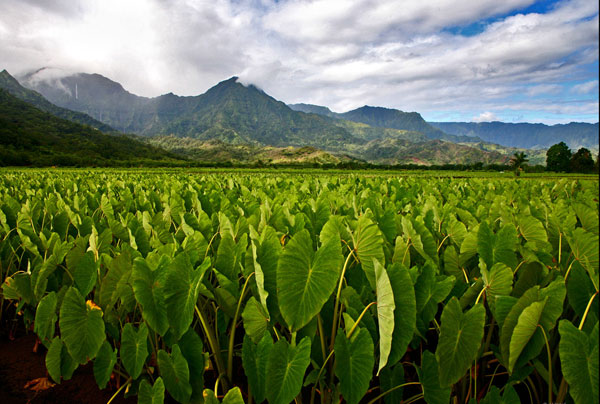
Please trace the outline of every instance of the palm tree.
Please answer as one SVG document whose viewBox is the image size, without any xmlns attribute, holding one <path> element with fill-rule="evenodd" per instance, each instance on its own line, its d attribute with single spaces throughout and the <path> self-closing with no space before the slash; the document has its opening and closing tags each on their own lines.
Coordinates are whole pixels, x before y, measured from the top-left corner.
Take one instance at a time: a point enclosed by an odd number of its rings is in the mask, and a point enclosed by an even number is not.
<svg viewBox="0 0 600 404">
<path fill-rule="evenodd" d="M 513 167 L 517 176 L 520 175 L 520 171 L 522 171 L 522 167 L 526 165 L 526 164 L 529 160 L 526 157 L 528 156 L 523 152 L 515 152 L 513 157 L 511 158 L 510 162 L 510 166 Z"/>
</svg>

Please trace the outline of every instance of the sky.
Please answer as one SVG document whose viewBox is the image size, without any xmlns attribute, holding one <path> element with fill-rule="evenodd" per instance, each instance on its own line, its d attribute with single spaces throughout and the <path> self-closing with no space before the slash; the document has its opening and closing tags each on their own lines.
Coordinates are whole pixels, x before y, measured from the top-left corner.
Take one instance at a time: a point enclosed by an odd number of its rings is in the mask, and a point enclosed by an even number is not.
<svg viewBox="0 0 600 404">
<path fill-rule="evenodd" d="M 242 83 L 251 83 L 285 103 L 308 103 L 327 106 L 338 113 L 367 105 L 420 112 L 427 121 L 487 121 L 560 123 L 577 122 L 598 122 L 599 35 L 598 2 L 593 0 L 402 0 L 96 0 L 0 0 L 0 67 L 17 76 L 46 66 L 55 76 L 77 72 L 98 73 L 122 84 L 131 93 L 151 97 L 170 92 L 180 95 L 198 95 L 230 76 L 239 76 Z"/>
</svg>

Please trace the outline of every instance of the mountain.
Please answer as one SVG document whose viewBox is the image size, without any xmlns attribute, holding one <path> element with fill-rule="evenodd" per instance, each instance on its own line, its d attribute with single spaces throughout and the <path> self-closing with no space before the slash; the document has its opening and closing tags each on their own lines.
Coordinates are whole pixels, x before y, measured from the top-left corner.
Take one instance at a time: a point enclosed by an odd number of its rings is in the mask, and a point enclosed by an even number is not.
<svg viewBox="0 0 600 404">
<path fill-rule="evenodd" d="M 447 133 L 462 136 L 476 136 L 486 141 L 506 146 L 535 149 L 546 149 L 555 144 L 564 141 L 569 147 L 575 151 L 581 147 L 598 150 L 599 142 L 599 124 L 579 123 L 560 124 L 549 126 L 544 124 L 491 122 L 474 123 L 460 122 L 430 122 L 431 125 Z"/>
<path fill-rule="evenodd" d="M 211 140 L 205 141 L 197 139 L 168 136 L 150 137 L 146 142 L 165 149 L 177 154 L 197 161 L 213 163 L 232 162 L 246 164 L 256 164 L 260 162 L 267 164 L 337 164 L 347 162 L 356 162 L 361 160 L 346 155 L 329 153 L 311 146 L 295 147 L 291 146 L 283 147 L 248 145 L 239 145 L 227 143 L 217 140 Z"/>
<path fill-rule="evenodd" d="M 321 147 L 357 141 L 353 136 L 327 119 L 318 115 L 297 113 L 281 102 L 274 99 L 253 85 L 244 86 L 234 77 L 219 83 L 202 95 L 190 97 L 180 97 L 171 93 L 154 98 L 139 97 L 128 92 L 119 84 L 100 75 L 79 73 L 58 79 L 48 80 L 37 79 L 35 74 L 22 78 L 25 85 L 38 91 L 54 103 L 63 107 L 87 113 L 119 130 L 146 136 L 161 135 L 171 135 L 207 140 L 216 139 L 235 144 L 252 144 L 282 146 L 294 146 L 313 145 Z"/>
<path fill-rule="evenodd" d="M 439 139 L 454 142 L 477 142 L 482 140 L 467 136 L 460 136 L 450 135 L 437 128 L 433 127 L 425 121 L 419 113 L 415 112 L 406 112 L 394 109 L 379 107 L 365 106 L 343 113 L 337 113 L 333 112 L 326 107 L 309 104 L 293 104 L 289 107 L 298 111 L 313 113 L 344 120 L 362 123 L 366 124 L 372 127 L 387 128 L 422 133 L 429 139 Z"/>
<path fill-rule="evenodd" d="M 41 110 L 49 113 L 55 116 L 71 121 L 90 126 L 105 132 L 111 132 L 115 130 L 104 123 L 97 120 L 86 114 L 69 110 L 55 105 L 50 102 L 37 92 L 24 87 L 12 76 L 6 70 L 0 71 L 0 88 L 5 90 L 14 96 L 22 100 L 35 106 Z"/>
<path fill-rule="evenodd" d="M 148 145 L 124 135 L 109 135 L 91 127 L 59 118 L 32 105 L 16 97 L 4 89 L 0 89 L 0 165 L 79 165 L 83 166 L 96 165 L 159 165 L 180 164 L 184 162 L 181 158 L 156 147 Z"/>
</svg>

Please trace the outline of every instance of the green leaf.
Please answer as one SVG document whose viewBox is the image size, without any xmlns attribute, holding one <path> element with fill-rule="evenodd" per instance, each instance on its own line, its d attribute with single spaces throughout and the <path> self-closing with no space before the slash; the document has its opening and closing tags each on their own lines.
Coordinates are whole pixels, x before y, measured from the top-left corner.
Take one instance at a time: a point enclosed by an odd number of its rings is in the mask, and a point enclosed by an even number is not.
<svg viewBox="0 0 600 404">
<path fill-rule="evenodd" d="M 445 305 L 441 318 L 441 328 L 438 345 L 436 351 L 436 358 L 439 365 L 439 377 L 441 386 L 449 386 L 460 380 L 476 358 L 483 338 L 485 319 L 485 308 L 479 303 L 463 314 L 458 298 L 454 297 Z"/>
<path fill-rule="evenodd" d="M 225 275 L 229 280 L 236 280 L 240 269 L 239 264 L 240 257 L 237 252 L 237 246 L 231 235 L 225 234 L 220 240 L 215 263 L 215 268 L 221 273 Z"/>
<path fill-rule="evenodd" d="M 571 234 L 566 237 L 571 248 L 573 254 L 575 258 L 588 272 L 597 292 L 599 289 L 599 277 L 598 273 L 599 261 L 599 251 L 598 247 L 599 239 L 598 235 L 588 232 L 581 228 L 576 228 Z"/>
<path fill-rule="evenodd" d="M 511 337 L 509 349 L 509 365 L 508 370 L 512 373 L 519 356 L 536 331 L 539 324 L 546 301 L 546 300 L 539 302 L 535 302 L 525 308 L 519 317 Z"/>
<path fill-rule="evenodd" d="M 282 315 L 291 330 L 298 330 L 307 324 L 313 317 L 317 315 L 335 288 L 339 275 L 343 259 L 339 240 L 333 239 L 319 249 L 314 253 L 309 232 L 305 229 L 295 235 L 288 243 L 283 254 L 280 259 L 277 271 L 277 282 L 279 306 Z"/>
<path fill-rule="evenodd" d="M 199 335 L 195 332 L 193 328 L 191 328 L 179 339 L 178 344 L 182 353 L 188 364 L 190 377 L 190 383 L 192 387 L 192 392 L 191 401 L 195 402 L 201 400 L 204 386 L 204 379 L 205 357 L 203 350 L 203 344 Z"/>
<path fill-rule="evenodd" d="M 75 267 L 75 271 L 73 275 L 77 287 L 83 296 L 88 295 L 93 289 L 97 281 L 98 267 L 94 257 L 93 251 L 89 251 L 84 254 Z"/>
<path fill-rule="evenodd" d="M 237 387 L 233 387 L 235 388 L 230 389 L 224 397 L 222 403 L 223 404 L 244 404 L 244 402 L 240 389 Z"/>
<path fill-rule="evenodd" d="M 372 288 L 375 289 L 376 280 L 373 260 L 384 263 L 385 259 L 383 248 L 383 237 L 377 225 L 370 220 L 366 215 L 359 216 L 357 227 L 353 234 L 354 250 L 359 261 Z"/>
<path fill-rule="evenodd" d="M 165 282 L 164 292 L 166 309 L 168 316 L 169 322 L 178 338 L 184 334 L 192 323 L 195 305 L 199 294 L 203 275 L 210 266 L 210 258 L 206 258 L 199 268 L 195 270 L 191 267 L 187 254 L 183 253 L 177 255 L 169 267 L 167 276 Z M 169 389 L 169 384 L 165 378 L 167 389 Z"/>
<path fill-rule="evenodd" d="M 165 303 L 164 292 L 164 287 L 168 271 L 160 264 L 155 270 L 151 270 L 144 258 L 138 257 L 133 261 L 133 271 L 132 275 L 133 281 L 133 287 L 135 298 L 142 307 L 142 315 L 144 319 L 152 329 L 162 336 L 166 333 L 169 325 Z"/>
<path fill-rule="evenodd" d="M 170 356 L 165 350 L 158 350 L 158 365 L 160 374 L 164 381 L 165 387 L 172 397 L 181 403 L 185 403 L 189 402 L 192 392 L 192 388 L 189 382 L 189 369 L 188 364 L 179 347 L 176 343 L 172 348 L 172 352 Z"/>
<path fill-rule="evenodd" d="M 377 308 L 379 331 L 379 346 L 380 356 L 377 375 L 387 363 L 392 346 L 392 342 L 394 327 L 394 312 L 395 308 L 394 295 L 391 283 L 386 270 L 378 261 L 374 259 L 373 264 L 375 272 L 376 280 Z"/>
<path fill-rule="evenodd" d="M 573 208 L 582 225 L 585 230 L 594 234 L 598 236 L 599 228 L 598 224 L 599 220 L 598 215 L 598 209 L 593 209 L 582 203 L 574 203 Z"/>
<path fill-rule="evenodd" d="M 269 319 L 264 311 L 263 307 L 252 295 L 248 300 L 242 313 L 243 323 L 246 334 L 251 338 L 253 342 L 258 343 L 262 338 L 267 328 Z"/>
<path fill-rule="evenodd" d="M 374 356 L 374 345 L 369 333 L 365 328 L 357 328 L 349 340 L 348 340 L 340 328 L 338 332 L 335 341 L 335 353 L 337 364 L 335 368 L 335 374 L 339 378 L 341 391 L 343 396 L 347 403 L 352 404 L 358 403 L 365 394 L 369 386 L 375 361 Z"/>
<path fill-rule="evenodd" d="M 559 352 L 563 374 L 570 387 L 568 391 L 576 404 L 593 403 L 599 402 L 599 391 L 598 387 L 599 373 L 598 324 L 597 322 L 590 336 L 579 330 L 567 320 L 561 320 L 559 324 L 559 331 L 560 335 Z"/>
<path fill-rule="evenodd" d="M 439 370 L 435 355 L 428 351 L 424 351 L 422 358 L 422 366 L 419 374 L 424 396 L 425 402 L 429 404 L 448 404 L 450 401 L 451 387 L 442 387 L 440 383 Z"/>
<path fill-rule="evenodd" d="M 310 361 L 311 342 L 309 337 L 304 337 L 296 347 L 289 345 L 287 341 L 283 339 L 276 342 L 273 347 L 269 356 L 267 367 L 267 374 L 266 395 L 270 404 L 288 404 L 297 396 L 301 389 L 303 378 Z"/>
<path fill-rule="evenodd" d="M 105 340 L 102 345 L 94 361 L 93 371 L 96 382 L 100 389 L 104 389 L 109 381 L 115 365 L 117 361 L 117 350 L 113 350 L 109 342 Z"/>
<path fill-rule="evenodd" d="M 55 325 L 57 318 L 56 310 L 57 302 L 57 296 L 55 292 L 50 292 L 39 303 L 35 314 L 34 327 L 34 331 L 38 336 L 41 342 L 47 347 L 48 347 L 55 333 Z"/>
<path fill-rule="evenodd" d="M 266 396 L 267 370 L 267 365 L 273 345 L 273 341 L 269 333 L 265 333 L 262 339 L 255 345 L 248 336 L 244 336 L 242 351 L 243 368 L 248 380 L 248 384 L 257 403 L 263 402 Z"/>
<path fill-rule="evenodd" d="M 138 395 L 138 404 L 164 404 L 164 396 L 165 388 L 164 383 L 161 377 L 158 377 L 155 381 L 152 387 L 147 380 L 143 380 L 140 384 Z"/>
<path fill-rule="evenodd" d="M 73 374 L 74 370 L 78 367 L 78 363 L 70 356 L 62 340 L 57 336 L 52 341 L 46 355 L 45 362 L 48 373 L 56 383 L 61 383 L 61 377 L 65 380 L 69 380 Z"/>
<path fill-rule="evenodd" d="M 512 290 L 513 274 L 512 269 L 502 263 L 495 263 L 489 271 L 483 271 L 483 279 L 486 290 L 486 294 L 492 313 L 495 313 L 496 296 L 509 296 Z"/>
<path fill-rule="evenodd" d="M 483 258 L 488 268 L 490 268 L 497 263 L 503 263 L 512 268 L 516 268 L 517 262 L 515 252 L 518 241 L 515 227 L 511 224 L 506 224 L 499 230 L 497 234 L 494 234 L 488 225 L 484 220 L 480 225 L 477 235 L 478 244 L 477 249 L 478 254 Z"/>
<path fill-rule="evenodd" d="M 523 310 L 531 304 L 539 300 L 539 287 L 536 286 L 528 290 L 513 304 L 504 321 L 503 322 L 500 332 L 500 345 L 502 357 L 502 361 L 505 367 L 508 367 L 510 347 L 510 343 L 513 332 L 518 322 L 519 317 Z"/>
<path fill-rule="evenodd" d="M 84 299 L 76 288 L 70 287 L 66 293 L 60 311 L 59 324 L 62 338 L 70 354 L 80 365 L 95 357 L 106 337 L 102 310 L 95 305 L 90 300 L 86 303 Z"/>
<path fill-rule="evenodd" d="M 530 215 L 524 215 L 519 217 L 518 218 L 518 222 L 520 234 L 528 241 L 539 242 L 547 242 L 548 240 L 546 229 L 545 229 L 543 224 L 537 219 Z"/>
<path fill-rule="evenodd" d="M 147 344 L 148 334 L 148 330 L 144 322 L 142 324 L 137 332 L 131 323 L 126 323 L 123 329 L 121 339 L 121 359 L 124 366 L 128 373 L 133 379 L 137 379 L 141 373 L 144 364 L 148 355 Z"/>
<path fill-rule="evenodd" d="M 415 293 L 411 278 L 407 268 L 399 264 L 392 264 L 387 271 L 393 292 L 395 305 L 394 314 L 394 327 L 392 339 L 392 346 L 388 362 L 388 366 L 393 366 L 401 359 L 414 335 L 416 324 L 416 302 Z"/>
</svg>

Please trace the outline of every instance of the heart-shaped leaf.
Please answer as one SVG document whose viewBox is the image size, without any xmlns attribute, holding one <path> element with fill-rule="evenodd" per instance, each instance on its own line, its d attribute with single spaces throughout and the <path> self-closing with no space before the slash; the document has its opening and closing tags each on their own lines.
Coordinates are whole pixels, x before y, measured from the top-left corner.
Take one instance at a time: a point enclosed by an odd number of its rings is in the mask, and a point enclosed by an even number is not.
<svg viewBox="0 0 600 404">
<path fill-rule="evenodd" d="M 458 300 L 454 297 L 445 305 L 441 318 L 441 328 L 439 340 L 436 352 L 436 358 L 439 365 L 439 378 L 441 386 L 449 386 L 460 380 L 476 358 L 483 338 L 485 319 L 485 307 L 479 303 L 464 314 Z"/>
<path fill-rule="evenodd" d="M 57 318 L 56 312 L 57 300 L 57 296 L 55 292 L 51 292 L 40 300 L 35 314 L 34 331 L 38 336 L 41 342 L 47 347 L 49 347 L 51 341 L 54 336 L 55 329 L 55 325 Z"/>
<path fill-rule="evenodd" d="M 352 404 L 357 404 L 365 394 L 369 386 L 375 361 L 374 356 L 374 345 L 369 333 L 365 328 L 358 328 L 349 340 L 344 334 L 341 329 L 338 331 L 335 342 L 335 353 L 337 364 L 335 368 L 335 373 L 340 381 L 340 388 L 343 396 L 347 403 Z"/>
<path fill-rule="evenodd" d="M 100 349 L 94 361 L 93 370 L 95 379 L 100 389 L 104 389 L 109 380 L 117 360 L 117 350 L 113 350 L 109 342 L 105 340 Z"/>
<path fill-rule="evenodd" d="M 148 355 L 147 343 L 148 335 L 148 328 L 143 322 L 137 332 L 131 323 L 126 323 L 123 329 L 121 339 L 121 359 L 128 373 L 133 379 L 137 379 L 141 373 L 144 364 Z"/>
<path fill-rule="evenodd" d="M 270 404 L 289 404 L 298 394 L 302 387 L 303 378 L 310 361 L 311 341 L 309 337 L 304 337 L 296 347 L 292 347 L 286 340 L 282 339 L 276 342 L 271 350 L 267 366 L 267 374 L 266 395 Z"/>
<path fill-rule="evenodd" d="M 188 364 L 181 352 L 179 346 L 175 343 L 170 356 L 165 350 L 159 350 L 157 357 L 160 374 L 164 381 L 165 387 L 172 397 L 181 403 L 185 403 L 189 402 L 192 392 L 192 388 L 189 382 L 189 369 Z"/>
<path fill-rule="evenodd" d="M 138 395 L 138 404 L 164 404 L 164 396 L 165 388 L 164 383 L 161 377 L 158 377 L 155 381 L 152 387 L 147 380 L 143 380 L 140 384 Z"/>
<path fill-rule="evenodd" d="M 386 364 L 391 350 L 394 327 L 394 312 L 395 306 L 393 290 L 386 269 L 374 258 L 373 263 L 376 279 L 377 310 L 379 330 L 379 348 L 380 353 L 378 369 L 377 375 Z"/>
<path fill-rule="evenodd" d="M 62 338 L 70 354 L 77 363 L 83 364 L 95 357 L 106 337 L 102 310 L 91 301 L 85 302 L 84 299 L 76 288 L 70 287 L 66 293 L 60 311 L 59 324 Z"/>
<path fill-rule="evenodd" d="M 155 270 L 151 270 L 147 263 L 143 258 L 139 257 L 134 260 L 132 277 L 135 297 L 142 307 L 142 316 L 149 326 L 160 335 L 164 336 L 169 326 L 163 291 L 168 271 L 160 263 Z"/>
<path fill-rule="evenodd" d="M 291 330 L 297 330 L 306 325 L 312 318 L 318 314 L 336 286 L 343 259 L 339 240 L 333 239 L 314 252 L 310 233 L 305 229 L 298 233 L 291 239 L 279 261 L 277 272 L 278 299 L 281 313 Z"/>
</svg>

